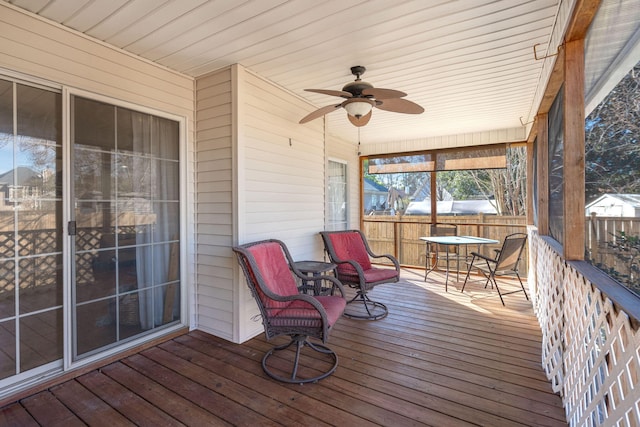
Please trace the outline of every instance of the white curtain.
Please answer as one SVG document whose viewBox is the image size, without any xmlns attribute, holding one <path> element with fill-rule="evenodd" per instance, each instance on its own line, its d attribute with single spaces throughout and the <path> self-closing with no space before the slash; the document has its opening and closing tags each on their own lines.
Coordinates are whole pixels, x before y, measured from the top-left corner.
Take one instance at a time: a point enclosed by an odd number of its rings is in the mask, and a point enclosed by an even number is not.
<svg viewBox="0 0 640 427">
<path fill-rule="evenodd" d="M 179 314 L 179 293 L 177 287 L 158 286 L 166 283 L 172 263 L 177 263 L 177 258 L 171 259 L 170 254 L 171 245 L 178 245 L 169 241 L 176 238 L 174 231 L 178 228 L 171 222 L 180 220 L 170 209 L 176 202 L 174 193 L 178 187 L 177 162 L 160 159 L 177 149 L 178 139 L 176 123 L 172 121 L 144 115 L 145 120 L 138 120 L 134 111 L 133 120 L 134 150 L 133 167 L 137 170 L 133 175 L 134 183 L 147 200 L 140 200 L 136 217 L 140 224 L 136 224 L 136 268 L 139 293 L 139 306 L 141 326 L 146 330 L 162 325 L 167 318 L 172 319 Z M 172 307 L 167 308 L 173 312 L 165 314 L 165 294 L 167 289 L 175 290 L 176 296 Z"/>
</svg>

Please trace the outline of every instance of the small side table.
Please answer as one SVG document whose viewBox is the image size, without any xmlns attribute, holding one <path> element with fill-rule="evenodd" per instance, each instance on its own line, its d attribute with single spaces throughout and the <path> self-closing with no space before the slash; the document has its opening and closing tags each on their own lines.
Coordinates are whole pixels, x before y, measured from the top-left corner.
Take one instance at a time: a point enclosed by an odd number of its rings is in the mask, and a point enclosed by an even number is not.
<svg viewBox="0 0 640 427">
<path fill-rule="evenodd" d="M 310 261 L 300 261 L 294 262 L 294 266 L 301 272 L 307 275 L 311 279 L 303 281 L 301 288 L 304 292 L 312 291 L 314 295 L 320 295 L 327 289 L 322 289 L 322 280 L 314 280 L 313 278 L 335 270 L 336 264 L 319 261 Z"/>
</svg>

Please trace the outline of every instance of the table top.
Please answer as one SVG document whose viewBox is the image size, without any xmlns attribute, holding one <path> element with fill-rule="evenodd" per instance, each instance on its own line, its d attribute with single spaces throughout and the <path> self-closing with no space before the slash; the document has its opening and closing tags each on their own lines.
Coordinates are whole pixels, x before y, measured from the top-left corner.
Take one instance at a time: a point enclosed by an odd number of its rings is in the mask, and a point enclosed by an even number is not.
<svg viewBox="0 0 640 427">
<path fill-rule="evenodd" d="M 473 236 L 427 236 L 425 237 L 420 237 L 420 241 L 421 240 L 428 242 L 441 244 L 448 245 L 459 245 L 482 244 L 496 244 L 500 242 L 497 240 L 484 238 Z"/>
<path fill-rule="evenodd" d="M 316 273 L 327 272 L 336 269 L 336 264 L 319 261 L 295 261 L 294 264 L 296 268 L 300 271 L 304 273 Z"/>
</svg>

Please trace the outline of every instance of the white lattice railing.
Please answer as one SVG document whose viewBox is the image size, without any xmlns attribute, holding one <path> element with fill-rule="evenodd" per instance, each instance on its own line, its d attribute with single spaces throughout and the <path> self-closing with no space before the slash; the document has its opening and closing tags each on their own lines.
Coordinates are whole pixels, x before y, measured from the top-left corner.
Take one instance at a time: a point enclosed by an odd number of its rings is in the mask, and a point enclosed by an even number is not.
<svg viewBox="0 0 640 427">
<path fill-rule="evenodd" d="M 529 278 L 533 303 L 542 329 L 542 363 L 554 390 L 561 394 L 570 426 L 640 426 L 640 332 L 633 327 L 627 314 L 613 303 L 609 298 L 564 260 L 532 228 L 529 232 L 530 243 Z"/>
</svg>

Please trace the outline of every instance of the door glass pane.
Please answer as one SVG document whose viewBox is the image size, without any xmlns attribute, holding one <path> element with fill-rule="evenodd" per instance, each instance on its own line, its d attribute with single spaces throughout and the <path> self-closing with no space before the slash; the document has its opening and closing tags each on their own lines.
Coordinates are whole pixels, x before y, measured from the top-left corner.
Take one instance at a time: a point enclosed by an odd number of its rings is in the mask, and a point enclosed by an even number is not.
<svg viewBox="0 0 640 427">
<path fill-rule="evenodd" d="M 20 342 L 21 362 L 20 370 L 22 372 L 61 358 L 63 357 L 62 343 L 63 343 L 62 307 L 55 310 L 50 310 L 23 317 L 20 323 L 20 330 L 21 338 Z"/>
<path fill-rule="evenodd" d="M 0 380 L 16 374 L 16 335 L 15 320 L 8 320 L 0 322 L 0 343 L 3 351 L 0 352 Z"/>
<path fill-rule="evenodd" d="M 179 164 L 177 157 L 179 142 L 178 123 L 136 111 L 72 96 L 73 111 L 82 112 L 72 115 L 74 183 L 74 213 L 78 230 L 75 240 L 75 320 L 77 331 L 74 357 L 78 358 L 148 333 L 161 326 L 180 320 L 179 301 L 166 287 L 173 284 L 171 291 L 179 288 L 179 251 L 172 252 L 172 246 L 179 247 Z M 105 132 L 95 137 L 95 128 Z M 94 107 L 96 111 L 83 111 Z"/>
<path fill-rule="evenodd" d="M 62 297 L 63 293 L 62 260 L 62 202 L 61 97 L 59 93 L 0 79 L 0 343 L 2 349 L 0 377 L 4 378 L 30 370 L 62 358 Z"/>
<path fill-rule="evenodd" d="M 73 97 L 72 108 L 73 136 L 73 143 L 84 148 L 95 148 L 104 150 L 109 153 L 115 146 L 115 107 L 101 102 L 79 97 Z"/>
</svg>

